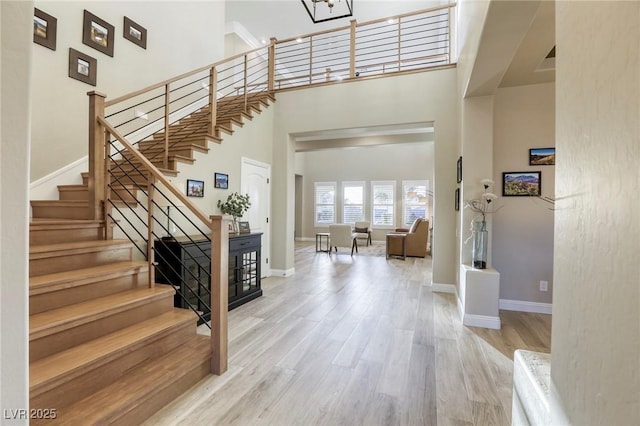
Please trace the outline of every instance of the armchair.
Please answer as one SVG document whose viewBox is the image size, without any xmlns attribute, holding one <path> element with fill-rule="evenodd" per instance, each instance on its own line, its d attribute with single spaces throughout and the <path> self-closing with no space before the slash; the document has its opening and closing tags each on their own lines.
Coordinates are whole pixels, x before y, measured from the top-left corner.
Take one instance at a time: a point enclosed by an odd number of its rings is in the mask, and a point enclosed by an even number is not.
<svg viewBox="0 0 640 426">
<path fill-rule="evenodd" d="M 356 234 L 356 238 L 365 239 L 367 247 L 371 242 L 371 235 L 370 222 L 366 221 L 356 221 L 355 224 L 355 229 L 354 233 Z"/>
<path fill-rule="evenodd" d="M 352 232 L 351 226 L 344 224 L 337 224 L 333 225 L 329 225 L 330 242 L 329 255 L 334 247 L 337 253 L 337 246 L 346 247 L 351 247 L 351 255 L 353 255 L 354 248 L 357 254 L 358 251 L 357 246 L 357 241 L 356 234 Z"/>
<path fill-rule="evenodd" d="M 406 256 L 425 257 L 427 253 L 427 247 L 429 228 L 429 222 L 426 220 L 421 218 L 417 218 L 409 229 L 403 228 L 399 228 L 395 230 L 395 233 L 401 233 L 406 234 Z M 397 239 L 391 239 L 389 242 L 388 251 L 387 255 L 403 256 L 403 249 L 401 240 Z"/>
</svg>

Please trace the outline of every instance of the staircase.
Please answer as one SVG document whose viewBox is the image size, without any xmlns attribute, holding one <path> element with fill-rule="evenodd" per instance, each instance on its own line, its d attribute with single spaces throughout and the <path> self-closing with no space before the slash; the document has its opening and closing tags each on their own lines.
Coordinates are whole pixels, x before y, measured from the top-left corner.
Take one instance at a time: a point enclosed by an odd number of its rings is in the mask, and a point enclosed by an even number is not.
<svg viewBox="0 0 640 426">
<path fill-rule="evenodd" d="M 59 200 L 32 201 L 32 220 L 30 224 L 30 337 L 30 408 L 56 409 L 56 420 L 32 420 L 32 424 L 135 424 L 143 421 L 209 373 L 211 360 L 210 338 L 196 334 L 196 315 L 190 311 L 173 307 L 174 288 L 166 285 L 148 286 L 148 262 L 132 260 L 132 243 L 126 240 L 105 240 L 105 221 L 88 219 L 88 173 L 82 173 L 82 185 L 62 185 L 58 187 Z M 194 163 L 194 152 L 207 153 L 209 142 L 221 143 L 221 134 L 233 134 L 233 126 L 238 126 L 274 101 L 273 95 L 261 94 L 248 96 L 246 111 L 238 97 L 219 104 L 214 136 L 207 133 L 209 108 L 195 112 L 169 128 L 169 163 L 162 171 L 167 175 L 177 175 L 177 163 Z M 113 174 L 120 180 L 112 185 L 112 190 L 120 193 L 111 197 L 121 204 L 135 204 L 137 184 L 147 184 L 116 169 Z M 138 144 L 140 151 L 156 165 L 163 166 L 164 132 Z M 122 169 L 134 169 L 135 161 L 129 158 L 133 165 L 125 160 L 118 160 Z"/>
</svg>

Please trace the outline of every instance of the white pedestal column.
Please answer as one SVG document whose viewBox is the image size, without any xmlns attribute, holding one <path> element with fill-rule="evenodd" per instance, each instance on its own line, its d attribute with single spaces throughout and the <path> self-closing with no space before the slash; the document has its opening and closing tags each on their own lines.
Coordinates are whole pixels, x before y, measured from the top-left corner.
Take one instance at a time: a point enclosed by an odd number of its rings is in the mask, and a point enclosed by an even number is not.
<svg viewBox="0 0 640 426">
<path fill-rule="evenodd" d="M 477 269 L 463 263 L 460 270 L 460 290 L 458 306 L 462 321 L 464 325 L 496 329 L 500 329 L 501 325 L 499 314 L 499 289 L 500 275 L 498 271 L 492 268 L 482 269 Z"/>
</svg>

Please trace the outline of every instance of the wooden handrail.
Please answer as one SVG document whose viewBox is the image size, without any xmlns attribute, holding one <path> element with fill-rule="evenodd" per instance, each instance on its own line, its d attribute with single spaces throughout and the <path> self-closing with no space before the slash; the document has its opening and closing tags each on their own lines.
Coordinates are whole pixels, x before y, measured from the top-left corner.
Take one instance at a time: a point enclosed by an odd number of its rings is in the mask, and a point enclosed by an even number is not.
<svg viewBox="0 0 640 426">
<path fill-rule="evenodd" d="M 97 117 L 97 121 L 106 128 L 108 132 L 112 134 L 123 146 L 125 146 L 132 156 L 141 163 L 144 168 L 153 174 L 156 179 L 161 183 L 174 195 L 195 215 L 205 224 L 210 224 L 210 217 L 205 214 L 197 207 L 162 174 L 147 158 L 136 149 L 112 126 L 102 117 Z"/>
<path fill-rule="evenodd" d="M 124 95 L 105 102 L 105 108 L 132 98 L 153 90 L 157 89 L 183 79 L 194 75 L 204 71 L 231 61 L 243 56 L 268 48 L 268 46 L 263 46 L 258 48 L 230 57 L 185 73 L 164 81 L 148 86 L 144 88 Z"/>
<path fill-rule="evenodd" d="M 381 18 L 373 20 L 360 23 L 357 23 L 357 27 L 370 25 L 388 21 L 390 19 L 396 19 L 408 17 L 436 11 L 438 10 L 442 10 L 455 7 L 457 3 L 453 2 L 448 4 L 434 7 L 412 12 L 408 12 L 403 14 L 396 15 L 389 17 Z"/>
</svg>

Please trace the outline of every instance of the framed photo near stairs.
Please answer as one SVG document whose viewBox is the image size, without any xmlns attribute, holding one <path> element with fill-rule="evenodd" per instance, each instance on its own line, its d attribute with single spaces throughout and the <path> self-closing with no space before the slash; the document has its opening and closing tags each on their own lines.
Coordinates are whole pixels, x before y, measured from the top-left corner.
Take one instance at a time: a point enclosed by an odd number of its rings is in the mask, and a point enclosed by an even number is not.
<svg viewBox="0 0 640 426">
<path fill-rule="evenodd" d="M 91 85 L 96 87 L 97 75 L 97 60 L 81 52 L 71 48 L 69 48 L 69 77 Z"/>
<path fill-rule="evenodd" d="M 85 10 L 84 9 L 83 28 L 83 35 L 82 42 L 87 45 L 109 56 L 114 57 L 114 26 Z"/>
<path fill-rule="evenodd" d="M 125 16 L 124 18 L 123 35 L 124 38 L 144 49 L 146 49 L 147 39 L 147 31 L 146 29 L 129 18 Z"/>
</svg>

